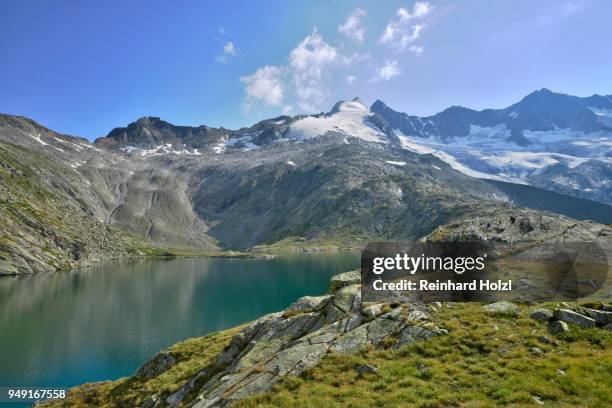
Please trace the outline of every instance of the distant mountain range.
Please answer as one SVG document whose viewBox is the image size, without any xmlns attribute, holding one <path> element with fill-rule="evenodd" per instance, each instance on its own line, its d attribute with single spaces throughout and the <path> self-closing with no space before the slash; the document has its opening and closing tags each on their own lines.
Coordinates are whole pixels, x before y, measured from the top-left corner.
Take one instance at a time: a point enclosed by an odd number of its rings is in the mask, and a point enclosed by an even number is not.
<svg viewBox="0 0 612 408">
<path fill-rule="evenodd" d="M 456 138 L 469 137 L 478 132 L 478 128 L 497 128 L 497 133 L 504 133 L 506 137 L 503 141 L 512 142 L 520 146 L 529 146 L 539 141 L 531 139 L 538 136 L 532 132 L 557 132 L 591 134 L 603 133 L 609 135 L 612 130 L 612 96 L 595 95 L 584 98 L 567 95 L 547 89 L 541 89 L 528 95 L 518 102 L 504 109 L 489 109 L 477 111 L 459 106 L 453 106 L 431 117 L 417 117 L 394 111 L 379 99 L 372 105 L 371 110 L 385 118 L 391 126 L 406 135 L 424 138 L 434 137 L 443 142 L 453 142 Z"/>
<path fill-rule="evenodd" d="M 385 119 L 401 138 L 403 146 L 416 152 L 433 154 L 450 164 L 453 168 L 475 177 L 532 185 L 565 194 L 608 203 L 612 203 L 612 96 L 595 95 L 583 98 L 542 89 L 528 95 L 519 102 L 504 109 L 491 109 L 476 111 L 461 107 L 452 107 L 431 117 L 417 117 L 394 111 L 378 99 L 370 109 Z"/>
<path fill-rule="evenodd" d="M 608 203 L 612 203 L 612 96 L 595 95 L 583 98 L 542 89 L 532 93 L 508 108 L 477 111 L 461 107 L 452 107 L 430 117 L 418 117 L 395 111 L 378 99 L 368 110 L 358 98 L 352 101 L 337 103 L 329 113 L 310 116 L 283 116 L 262 121 L 249 128 L 230 130 L 220 128 L 175 126 L 156 118 L 142 118 L 124 128 L 118 128 L 96 141 L 96 145 L 118 149 L 144 157 L 163 154 L 186 155 L 197 155 L 208 149 L 219 153 L 229 149 L 253 150 L 274 143 L 307 139 L 330 132 L 394 147 L 400 147 L 422 154 L 432 154 L 451 165 L 454 169 L 473 177 L 530 185 L 572 196 Z"/>
<path fill-rule="evenodd" d="M 145 242 L 161 246 L 211 249 L 247 249 L 260 246 L 291 247 L 300 246 L 357 245 L 369 240 L 414 239 L 425 235 L 442 225 L 488 212 L 521 214 L 521 205 L 577 218 L 612 224 L 611 188 L 609 97 L 578 98 L 542 90 L 503 110 L 474 111 L 455 107 L 426 119 L 395 112 L 379 100 L 369 109 L 358 99 L 338 102 L 327 114 L 274 117 L 242 129 L 176 126 L 155 117 L 144 117 L 93 142 L 57 133 L 26 118 L 0 114 L 0 169 L 2 200 L 0 204 L 0 272 L 49 270 L 84 259 L 103 258 L 116 249 L 123 255 L 146 253 Z M 95 236 L 103 236 L 101 245 Z"/>
</svg>

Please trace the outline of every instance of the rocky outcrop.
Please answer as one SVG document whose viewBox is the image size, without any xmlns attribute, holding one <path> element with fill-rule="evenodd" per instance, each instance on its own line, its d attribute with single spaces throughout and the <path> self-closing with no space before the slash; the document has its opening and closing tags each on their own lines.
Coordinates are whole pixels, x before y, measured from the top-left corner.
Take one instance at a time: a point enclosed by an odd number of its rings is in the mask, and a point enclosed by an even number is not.
<svg viewBox="0 0 612 408">
<path fill-rule="evenodd" d="M 554 316 L 557 320 L 578 325 L 584 327 L 588 328 L 595 327 L 595 320 L 591 318 L 578 313 L 571 310 L 565 309 L 558 309 L 554 311 Z"/>
<path fill-rule="evenodd" d="M 361 278 L 359 271 L 350 271 L 344 273 L 333 276 L 330 281 L 329 288 L 330 293 L 335 293 L 341 289 L 347 286 L 360 283 Z"/>
<path fill-rule="evenodd" d="M 540 322 L 544 322 L 548 321 L 553 317 L 553 313 L 550 310 L 546 309 L 539 309 L 535 310 L 530 313 L 530 317 L 535 320 Z"/>
<path fill-rule="evenodd" d="M 588 221 L 579 221 L 556 214 L 517 208 L 493 208 L 483 210 L 477 215 L 468 215 L 446 225 L 440 226 L 428 236 L 428 240 L 439 241 L 462 242 L 476 242 L 488 245 L 529 243 L 540 242 L 598 242 L 608 248 L 611 242 L 612 230 L 610 226 Z"/>
<path fill-rule="evenodd" d="M 267 391 L 283 377 L 297 375 L 314 366 L 328 353 L 354 353 L 366 346 L 381 348 L 398 348 L 402 345 L 424 340 L 447 333 L 430 321 L 424 308 L 414 305 L 362 304 L 359 282 L 355 283 L 356 271 L 332 277 L 331 294 L 314 297 L 309 296 L 299 299 L 283 311 L 267 315 L 254 322 L 235 335 L 225 350 L 216 357 L 214 363 L 204 368 L 171 395 L 157 395 L 146 400 L 152 406 L 174 406 L 215 407 L 224 406 L 250 395 Z M 161 352 L 137 371 L 136 378 L 151 378 L 161 374 L 171 366 L 171 355 Z M 369 367 L 360 371 L 362 375 L 373 374 L 377 370 Z M 344 286 L 338 282 L 350 283 Z"/>
<path fill-rule="evenodd" d="M 556 335 L 565 333 L 569 331 L 569 327 L 566 322 L 560 321 L 553 321 L 548 325 L 548 329 L 550 333 Z"/>
<path fill-rule="evenodd" d="M 158 352 L 154 357 L 141 367 L 140 367 L 135 376 L 140 379 L 147 380 L 153 378 L 164 372 L 174 364 L 176 360 L 171 354 L 166 351 Z"/>
<path fill-rule="evenodd" d="M 569 324 L 589 329 L 592 328 L 601 328 L 605 330 L 609 330 L 612 323 L 612 312 L 608 310 L 610 305 L 599 304 L 598 309 L 576 306 L 572 308 L 566 302 L 558 305 L 559 307 L 551 311 L 547 309 L 538 309 L 531 312 L 530 317 L 535 320 L 541 322 L 547 322 L 549 332 L 556 335 L 565 333 L 571 330 Z"/>
<path fill-rule="evenodd" d="M 483 309 L 488 313 L 496 315 L 517 316 L 520 314 L 520 308 L 515 304 L 510 302 L 504 301 L 500 301 L 484 306 Z"/>
</svg>

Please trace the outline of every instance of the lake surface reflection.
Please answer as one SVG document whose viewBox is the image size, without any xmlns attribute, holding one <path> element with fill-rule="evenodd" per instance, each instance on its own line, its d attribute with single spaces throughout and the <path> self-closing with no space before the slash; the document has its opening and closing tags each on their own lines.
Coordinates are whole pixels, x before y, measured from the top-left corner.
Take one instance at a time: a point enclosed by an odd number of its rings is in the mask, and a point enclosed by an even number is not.
<svg viewBox="0 0 612 408">
<path fill-rule="evenodd" d="M 301 296 L 325 293 L 330 275 L 359 267 L 359 255 L 354 253 L 300 254 L 283 256 L 272 260 L 244 259 L 184 259 L 139 261 L 125 264 L 107 264 L 71 272 L 29 276 L 0 278 L 0 386 L 70 386 L 87 382 L 119 378 L 131 374 L 156 352 L 184 339 L 235 326 L 255 319 L 264 314 L 280 310 Z"/>
</svg>

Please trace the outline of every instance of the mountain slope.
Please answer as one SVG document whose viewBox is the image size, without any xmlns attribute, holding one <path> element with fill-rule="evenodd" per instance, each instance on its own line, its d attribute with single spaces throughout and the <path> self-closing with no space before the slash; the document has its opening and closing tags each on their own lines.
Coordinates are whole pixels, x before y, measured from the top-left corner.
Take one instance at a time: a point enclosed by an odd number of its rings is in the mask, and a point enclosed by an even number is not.
<svg viewBox="0 0 612 408">
<path fill-rule="evenodd" d="M 56 133 L 26 118 L 0 114 L 0 162 L 2 227 L 0 231 L 0 259 L 3 273 L 35 272 L 69 268 L 99 260 L 139 256 L 151 253 L 151 244 L 169 247 L 215 249 L 217 244 L 205 234 L 206 225 L 196 217 L 176 175 L 144 166 L 138 167 L 128 157 L 94 147 L 86 140 Z"/>
<path fill-rule="evenodd" d="M 508 108 L 477 111 L 461 107 L 451 107 L 436 115 L 422 118 L 395 111 L 379 100 L 374 103 L 371 109 L 387 121 L 396 132 L 405 148 L 421 153 L 431 153 L 447 162 L 456 169 L 474 177 L 531 185 L 568 195 L 612 204 L 612 128 L 609 119 L 612 112 L 612 101 L 610 97 L 597 95 L 586 98 L 580 98 L 543 89 L 532 93 Z"/>
<path fill-rule="evenodd" d="M 537 151 L 529 135 L 530 147 L 518 146 L 499 125 L 497 133 L 470 125 L 470 136 L 446 141 L 431 136 L 427 139 L 405 136 L 397 123 L 413 120 L 377 102 L 371 111 L 358 99 L 338 102 L 327 114 L 266 119 L 248 128 L 233 130 L 176 126 L 157 118 L 143 118 L 123 128 L 118 128 L 94 143 L 54 132 L 28 119 L 0 114 L 0 145 L 3 149 L 5 212 L 14 212 L 16 206 L 28 204 L 26 197 L 39 189 L 53 196 L 52 214 L 71 217 L 62 226 L 85 216 L 92 232 L 104 227 L 113 234 L 117 228 L 157 246 L 208 250 L 331 245 L 336 246 L 357 246 L 371 240 L 400 240 L 417 238 L 459 218 L 488 209 L 503 211 L 518 205 L 565 214 L 580 219 L 609 222 L 612 207 L 501 181 L 516 180 L 513 171 L 520 175 L 519 181 L 574 195 L 606 200 L 611 190 L 610 164 L 603 158 L 579 157 L 566 152 Z M 47 244 L 44 227 L 29 231 L 28 222 L 22 220 L 4 228 L 8 238 L 26 230 L 30 241 L 40 241 L 35 256 L 19 262 L 21 270 L 47 270 L 61 266 L 46 259 L 44 267 L 34 266 Z M 495 119 L 507 111 L 474 111 L 453 107 L 437 116 L 437 129 L 458 129 L 483 114 Z M 586 102 L 563 96 L 559 109 L 582 108 L 571 123 L 586 126 L 582 102 L 607 110 L 607 99 L 595 98 Z M 527 110 L 556 101 L 559 96 L 541 92 L 520 102 Z M 4 247 L 3 260 L 16 259 L 19 249 L 14 241 L 8 250 Z M 597 150 L 592 146 L 574 145 L 584 156 Z M 42 209 L 47 202 L 31 199 L 31 205 Z M 464 151 L 478 158 L 474 163 L 458 153 Z M 24 191 L 18 184 L 25 180 L 35 184 Z M 604 142 L 590 137 L 581 141 L 600 145 Z M 17 174 L 28 174 L 12 184 L 8 181 Z M 77 238 L 77 227 L 64 233 Z M 74 250 L 63 248 L 64 258 Z M 52 223 L 51 219 L 39 219 L 41 224 Z M 496 150 L 501 145 L 515 150 Z M 542 118 L 539 129 L 548 126 Z M 545 110 L 544 117 L 556 115 Z M 492 184 L 482 178 L 500 181 Z"/>
<path fill-rule="evenodd" d="M 98 261 L 140 256 L 150 253 L 151 249 L 147 243 L 95 219 L 93 210 L 74 187 L 78 180 L 73 169 L 62 168 L 43 154 L 1 141 L 0 146 L 0 275 L 28 272 L 48 272 L 60 269 L 68 269 Z"/>
<path fill-rule="evenodd" d="M 394 111 L 381 100 L 376 100 L 370 109 L 386 119 L 392 127 L 407 135 L 424 138 L 435 137 L 441 141 L 450 141 L 456 138 L 470 136 L 472 126 L 487 127 L 502 126 L 509 140 L 518 145 L 528 145 L 533 143 L 526 138 L 529 132 L 542 131 L 552 131 L 562 129 L 570 129 L 575 132 L 591 133 L 612 131 L 611 127 L 602 119 L 612 107 L 610 97 L 596 95 L 586 98 L 577 97 L 556 92 L 543 88 L 528 95 L 518 102 L 504 109 L 488 109 L 477 111 L 459 106 L 453 106 L 435 115 L 427 117 L 417 117 Z"/>
<path fill-rule="evenodd" d="M 579 220 L 591 220 L 605 224 L 612 224 L 612 206 L 595 201 L 581 199 L 531 186 L 504 182 L 495 180 L 486 180 L 486 181 L 505 193 L 518 206 L 561 214 Z"/>
</svg>

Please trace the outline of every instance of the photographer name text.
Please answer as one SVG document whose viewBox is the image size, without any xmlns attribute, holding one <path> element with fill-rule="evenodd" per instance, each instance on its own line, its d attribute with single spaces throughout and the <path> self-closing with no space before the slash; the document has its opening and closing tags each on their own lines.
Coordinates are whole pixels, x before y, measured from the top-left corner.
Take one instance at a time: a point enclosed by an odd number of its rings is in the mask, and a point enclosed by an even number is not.
<svg viewBox="0 0 612 408">
<path fill-rule="evenodd" d="M 467 282 L 443 281 L 438 280 L 432 281 L 422 279 L 418 281 L 402 280 L 391 282 L 385 282 L 381 279 L 376 279 L 372 284 L 374 290 L 379 291 L 466 291 L 512 291 L 512 280 L 505 281 L 499 280 L 475 280 Z"/>
</svg>

